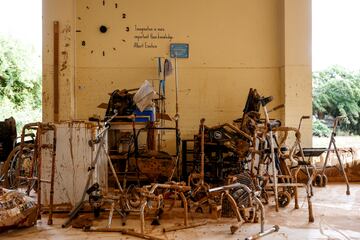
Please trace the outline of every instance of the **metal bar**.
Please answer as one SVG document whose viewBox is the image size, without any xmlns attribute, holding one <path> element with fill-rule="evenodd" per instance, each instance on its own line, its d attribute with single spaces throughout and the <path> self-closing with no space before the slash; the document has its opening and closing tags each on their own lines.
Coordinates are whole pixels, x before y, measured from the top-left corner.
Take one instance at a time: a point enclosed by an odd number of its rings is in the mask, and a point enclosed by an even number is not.
<svg viewBox="0 0 360 240">
<path fill-rule="evenodd" d="M 264 231 L 265 218 L 265 214 L 264 207 L 261 201 L 258 197 L 254 195 L 254 198 L 258 205 L 259 205 L 260 209 L 260 232 L 263 233 Z"/>
<path fill-rule="evenodd" d="M 279 211 L 278 196 L 278 185 L 277 172 L 276 168 L 274 147 L 273 134 L 272 127 L 270 126 L 269 119 L 269 115 L 267 109 L 268 108 L 264 105 L 263 104 L 263 108 L 265 116 L 266 124 L 265 122 L 265 127 L 266 127 L 268 131 L 267 136 L 270 138 L 269 141 L 271 153 L 272 166 L 273 170 L 273 180 L 275 204 L 275 209 L 277 213 Z"/>
<path fill-rule="evenodd" d="M 108 223 L 107 228 L 111 228 L 113 216 L 113 214 L 115 206 L 115 202 L 113 200 L 111 204 L 108 220 Z"/>
<path fill-rule="evenodd" d="M 145 220 L 144 213 L 145 207 L 147 203 L 146 199 L 145 201 L 142 202 L 140 209 L 140 213 L 141 229 L 141 234 L 144 234 L 145 230 Z"/>
<path fill-rule="evenodd" d="M 39 180 L 38 177 L 29 177 L 17 176 L 18 179 L 33 180 Z M 42 179 L 39 181 L 46 183 L 51 183 L 51 180 L 48 180 Z"/>
<path fill-rule="evenodd" d="M 230 203 L 232 207 L 233 211 L 234 211 L 238 221 L 237 225 L 234 225 L 234 224 L 230 226 L 230 230 L 233 235 L 240 227 L 244 222 L 244 221 L 241 217 L 239 210 L 237 206 L 237 204 L 233 197 L 230 195 L 228 191 L 225 191 L 225 196 Z"/>
<path fill-rule="evenodd" d="M 54 190 L 55 171 L 56 164 L 56 135 L 57 133 L 55 125 L 49 125 L 51 124 L 47 125 L 52 127 L 53 135 L 53 141 L 52 148 L 53 146 L 52 152 L 52 156 L 51 173 L 50 192 L 50 204 L 48 221 L 48 225 L 52 225 L 53 223 L 52 217 L 53 217 Z M 39 184 L 41 184 L 40 182 Z"/>
<path fill-rule="evenodd" d="M 231 184 L 223 186 L 213 188 L 209 189 L 209 191 L 210 193 L 215 192 L 228 190 L 239 187 L 243 188 L 246 192 L 250 193 L 252 192 L 250 188 L 248 186 L 241 183 L 234 183 L 232 184 Z"/>
<path fill-rule="evenodd" d="M 274 226 L 267 230 L 261 233 L 258 233 L 249 237 L 245 238 L 245 240 L 251 240 L 258 239 L 265 236 L 275 232 L 278 232 L 279 231 L 279 227 L 278 225 L 274 225 Z"/>
<path fill-rule="evenodd" d="M 275 157 L 274 148 L 273 133 L 271 128 L 269 132 L 270 138 L 270 144 L 271 154 L 272 162 L 273 174 L 273 178 L 274 184 L 273 182 L 274 187 L 275 209 L 278 213 L 279 209 L 278 196 L 278 182 L 276 166 L 276 161 Z M 265 106 L 264 107 L 265 109 Z"/>
<path fill-rule="evenodd" d="M 294 187 L 294 205 L 295 203 L 294 207 L 295 209 L 299 209 L 298 196 L 298 191 L 297 187 Z"/>
<path fill-rule="evenodd" d="M 200 175 L 200 184 L 204 184 L 204 167 L 205 155 L 204 151 L 205 145 L 205 128 L 204 124 L 205 120 L 204 118 L 200 120 L 201 136 L 201 158 Z"/>
<path fill-rule="evenodd" d="M 106 151 L 106 147 L 104 142 L 103 140 L 101 146 L 99 146 L 99 148 L 103 148 L 104 151 L 109 165 L 116 182 L 117 185 L 120 191 L 120 194 L 124 193 L 123 192 L 123 188 L 121 186 L 120 182 L 118 178 L 110 157 L 107 150 Z"/>
<path fill-rule="evenodd" d="M 347 175 L 344 168 L 339 154 L 335 143 L 335 139 L 333 142 L 333 143 L 336 155 L 337 156 L 340 167 L 340 171 L 343 175 L 344 176 L 347 187 L 346 194 L 349 195 L 350 195 L 350 189 L 349 182 L 347 176 Z"/>
<path fill-rule="evenodd" d="M 37 158 L 38 158 L 37 165 L 38 163 L 38 178 L 41 179 L 42 175 L 42 161 L 41 146 L 41 142 L 42 128 L 40 124 L 38 124 L 38 129 L 37 129 L 35 149 Z M 41 190 L 42 192 L 41 182 L 39 182 L 38 185 L 38 190 L 37 194 L 38 204 L 37 208 L 38 214 L 38 219 L 41 219 L 41 199 L 42 195 Z"/>
<path fill-rule="evenodd" d="M 125 235 L 128 235 L 133 236 L 144 239 L 153 240 L 162 240 L 164 239 L 153 236 L 147 235 L 142 233 L 138 233 L 134 231 L 129 229 L 115 228 L 92 228 L 88 229 L 84 229 L 84 231 L 89 232 L 119 232 Z"/>
<path fill-rule="evenodd" d="M 176 156 L 177 154 L 176 163 L 176 171 L 178 176 L 178 182 L 180 179 L 179 164 L 179 160 L 180 150 L 179 148 L 180 144 L 180 139 L 179 120 L 180 116 L 179 115 L 179 107 L 178 96 L 179 86 L 178 71 L 177 58 L 175 55 L 175 88 L 176 106 L 175 124 L 176 130 Z"/>
<path fill-rule="evenodd" d="M 186 191 L 190 191 L 191 189 L 191 187 L 186 185 L 170 184 L 164 184 L 156 183 L 149 186 L 144 186 L 147 187 L 151 187 L 149 193 L 154 193 L 157 187 L 158 188 L 172 189 L 177 190 L 182 192 Z"/>
<path fill-rule="evenodd" d="M 332 133 L 330 138 L 331 138 L 328 146 L 326 155 L 324 164 L 321 172 L 321 176 L 323 176 L 325 173 L 325 171 L 329 157 L 331 146 L 332 143 L 334 139 L 334 133 Z"/>
<path fill-rule="evenodd" d="M 309 222 L 314 222 L 314 219 L 312 207 L 311 197 L 308 191 L 308 188 L 306 188 L 307 190 L 307 194 L 308 206 Z"/>
<path fill-rule="evenodd" d="M 184 205 L 183 208 L 184 206 L 184 225 L 187 226 L 188 226 L 188 205 L 187 200 L 183 192 L 181 192 L 179 193 Z"/>
<path fill-rule="evenodd" d="M 163 232 L 177 231 L 178 230 L 187 229 L 196 227 L 204 225 L 208 224 L 207 223 L 207 221 L 200 221 L 202 222 L 195 223 L 185 226 L 176 226 L 165 228 L 163 228 Z"/>
<path fill-rule="evenodd" d="M 53 39 L 54 37 L 53 46 L 54 51 L 53 58 L 53 64 L 54 64 L 53 69 L 54 73 L 53 80 L 54 87 L 53 85 L 54 95 L 54 122 L 58 122 L 59 120 L 59 22 L 54 20 L 53 25 Z"/>
<path fill-rule="evenodd" d="M 280 187 L 306 187 L 307 189 L 307 184 L 303 183 L 278 183 L 277 186 Z"/>
</svg>

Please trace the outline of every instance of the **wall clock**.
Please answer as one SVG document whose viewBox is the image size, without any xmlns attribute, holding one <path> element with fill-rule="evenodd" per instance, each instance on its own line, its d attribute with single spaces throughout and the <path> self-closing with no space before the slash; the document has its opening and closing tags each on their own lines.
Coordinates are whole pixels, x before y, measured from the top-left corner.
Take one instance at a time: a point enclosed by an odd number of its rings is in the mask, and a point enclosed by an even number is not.
<svg viewBox="0 0 360 240">
<path fill-rule="evenodd" d="M 80 45 L 78 48 L 81 53 L 87 55 L 99 57 L 105 57 L 117 53 L 121 47 L 127 44 L 126 38 L 129 35 L 130 29 L 126 22 L 128 17 L 117 1 L 111 0 L 95 0 L 90 1 L 86 0 L 81 0 L 77 2 L 77 12 L 76 33 L 77 41 Z"/>
</svg>

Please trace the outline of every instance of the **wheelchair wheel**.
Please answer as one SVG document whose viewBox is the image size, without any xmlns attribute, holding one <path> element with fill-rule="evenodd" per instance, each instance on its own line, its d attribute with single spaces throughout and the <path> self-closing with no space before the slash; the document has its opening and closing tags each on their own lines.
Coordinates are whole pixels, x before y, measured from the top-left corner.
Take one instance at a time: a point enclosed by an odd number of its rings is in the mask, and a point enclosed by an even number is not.
<svg viewBox="0 0 360 240">
<path fill-rule="evenodd" d="M 320 186 L 325 187 L 326 187 L 327 183 L 328 183 L 328 179 L 326 175 L 323 175 L 322 178 L 322 185 Z"/>
<path fill-rule="evenodd" d="M 322 175 L 318 174 L 315 176 L 314 183 L 314 185 L 320 187 L 324 186 L 323 185 L 323 180 Z"/>
<path fill-rule="evenodd" d="M 36 190 L 37 186 L 37 180 L 30 180 L 21 177 L 31 178 L 31 171 L 33 170 L 32 178 L 37 176 L 37 163 L 33 162 L 33 158 L 34 148 L 33 144 L 26 144 L 23 148 L 21 156 L 20 153 L 21 149 L 20 146 L 15 147 L 9 155 L 4 165 L 3 169 L 4 187 L 11 189 L 15 189 L 19 188 L 24 189 L 29 193 L 32 189 Z M 32 170 L 32 166 L 34 166 Z"/>
<path fill-rule="evenodd" d="M 279 207 L 285 208 L 284 207 L 288 206 L 291 200 L 291 196 L 289 192 L 285 191 L 279 191 L 278 194 L 278 199 Z"/>
</svg>

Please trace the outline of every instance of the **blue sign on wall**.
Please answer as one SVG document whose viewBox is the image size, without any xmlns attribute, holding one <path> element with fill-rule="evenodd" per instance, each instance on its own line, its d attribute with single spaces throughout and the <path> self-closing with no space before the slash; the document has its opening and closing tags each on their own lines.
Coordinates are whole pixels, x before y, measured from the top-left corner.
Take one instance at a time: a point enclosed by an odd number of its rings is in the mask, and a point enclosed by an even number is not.
<svg viewBox="0 0 360 240">
<path fill-rule="evenodd" d="M 171 44 L 170 45 L 170 57 L 173 58 L 189 58 L 189 44 L 183 43 L 173 43 Z"/>
</svg>

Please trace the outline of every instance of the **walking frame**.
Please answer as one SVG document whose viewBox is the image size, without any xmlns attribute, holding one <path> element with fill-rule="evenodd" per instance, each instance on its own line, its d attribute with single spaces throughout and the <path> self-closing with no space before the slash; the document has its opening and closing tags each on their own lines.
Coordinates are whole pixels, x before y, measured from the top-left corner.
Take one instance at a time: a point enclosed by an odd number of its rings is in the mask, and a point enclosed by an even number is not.
<svg viewBox="0 0 360 240">
<path fill-rule="evenodd" d="M 333 129 L 330 137 L 330 141 L 327 149 L 327 153 L 325 159 L 324 165 L 323 165 L 321 173 L 317 175 L 315 180 L 318 186 L 326 186 L 327 180 L 327 178 L 325 174 L 325 169 L 326 169 L 330 154 L 331 147 L 333 146 L 340 168 L 341 169 L 337 168 L 339 171 L 343 176 L 345 180 L 347 189 L 346 190 L 346 194 L 350 196 L 350 188 L 348 178 L 342 162 L 336 145 L 336 138 L 335 140 L 337 126 L 338 126 L 341 120 L 345 118 L 344 116 L 339 116 L 334 119 Z"/>
</svg>

